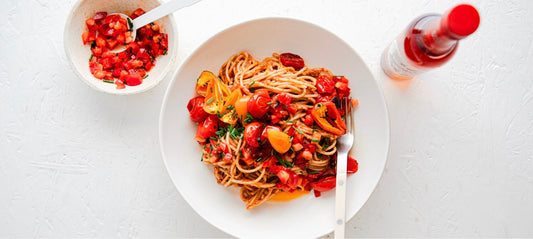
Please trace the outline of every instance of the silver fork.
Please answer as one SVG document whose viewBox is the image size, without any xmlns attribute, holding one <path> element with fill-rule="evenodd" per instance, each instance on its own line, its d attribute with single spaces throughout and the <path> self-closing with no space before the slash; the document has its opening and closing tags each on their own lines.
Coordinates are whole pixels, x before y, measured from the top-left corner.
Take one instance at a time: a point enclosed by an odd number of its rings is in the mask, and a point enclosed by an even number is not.
<svg viewBox="0 0 533 239">
<path fill-rule="evenodd" d="M 335 216 L 336 220 L 335 225 L 334 238 L 338 239 L 340 238 L 344 238 L 345 232 L 345 213 L 346 191 L 347 162 L 347 159 L 349 152 L 353 145 L 354 140 L 353 127 L 353 120 L 352 115 L 351 98 L 347 97 L 341 104 L 343 105 L 346 112 L 344 118 L 346 125 L 346 134 L 337 139 L 337 171 L 336 177 Z"/>
</svg>

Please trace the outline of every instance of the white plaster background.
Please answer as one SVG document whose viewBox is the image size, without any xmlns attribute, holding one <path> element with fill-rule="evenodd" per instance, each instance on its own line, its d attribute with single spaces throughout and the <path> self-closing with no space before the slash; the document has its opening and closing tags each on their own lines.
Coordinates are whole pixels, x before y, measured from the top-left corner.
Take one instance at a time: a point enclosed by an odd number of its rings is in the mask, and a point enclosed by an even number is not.
<svg viewBox="0 0 533 239">
<path fill-rule="evenodd" d="M 533 1 L 524 0 L 494 1 L 472 0 L 482 16 L 481 26 L 475 34 L 462 42 L 456 56 L 443 67 L 419 76 L 410 82 L 395 82 L 384 77 L 379 68 L 379 58 L 383 49 L 414 17 L 427 12 L 443 12 L 460 1 L 334 1 L 302 0 L 285 1 L 271 0 L 205 0 L 175 15 L 179 28 L 179 63 L 209 37 L 228 26 L 251 19 L 270 16 L 291 16 L 317 24 L 337 34 L 357 50 L 374 72 L 385 93 L 391 119 L 391 149 L 385 171 L 377 189 L 364 207 L 347 225 L 347 237 L 533 237 Z M 229 237 L 199 217 L 186 203 L 173 186 L 160 157 L 157 131 L 160 106 L 169 78 L 151 91 L 138 95 L 121 97 L 96 92 L 80 81 L 68 66 L 62 43 L 64 21 L 74 1 L 4 0 L 0 9 L 0 237 Z"/>
</svg>

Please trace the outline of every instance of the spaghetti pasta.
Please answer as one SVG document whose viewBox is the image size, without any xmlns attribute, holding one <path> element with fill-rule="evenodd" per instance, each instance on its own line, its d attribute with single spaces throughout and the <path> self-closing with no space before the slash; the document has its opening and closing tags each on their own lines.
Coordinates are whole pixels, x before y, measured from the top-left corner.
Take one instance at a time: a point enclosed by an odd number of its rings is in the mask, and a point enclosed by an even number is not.
<svg viewBox="0 0 533 239">
<path fill-rule="evenodd" d="M 193 120 L 199 123 L 195 139 L 203 146 L 202 161 L 213 166 L 216 182 L 226 187 L 233 186 L 240 187 L 240 197 L 246 204 L 247 209 L 253 208 L 266 201 L 280 191 L 292 192 L 296 190 L 315 191 L 315 196 L 334 187 L 334 183 L 336 159 L 336 139 L 344 133 L 346 128 L 341 117 L 345 110 L 335 104 L 349 96 L 350 92 L 347 78 L 340 76 L 335 76 L 326 68 L 307 68 L 300 56 L 289 53 L 275 54 L 260 61 L 246 52 L 241 52 L 232 56 L 221 66 L 217 76 L 209 72 L 203 71 L 198 80 L 196 90 L 199 95 L 191 100 L 187 106 Z M 349 172 L 356 172 L 353 167 Z"/>
</svg>

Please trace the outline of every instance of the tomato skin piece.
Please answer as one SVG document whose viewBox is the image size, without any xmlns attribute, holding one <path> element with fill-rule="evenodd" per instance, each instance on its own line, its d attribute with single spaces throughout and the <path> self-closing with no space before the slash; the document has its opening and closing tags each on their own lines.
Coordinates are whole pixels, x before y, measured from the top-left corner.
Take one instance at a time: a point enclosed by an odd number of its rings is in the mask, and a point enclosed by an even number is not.
<svg viewBox="0 0 533 239">
<path fill-rule="evenodd" d="M 289 53 L 284 53 L 280 55 L 280 60 L 283 65 L 287 67 L 292 67 L 297 71 L 298 71 L 304 67 L 305 65 L 303 58 L 295 54 Z"/>
<path fill-rule="evenodd" d="M 245 127 L 244 134 L 244 139 L 246 143 L 252 147 L 259 147 L 260 145 L 260 139 L 263 128 L 262 123 L 258 122 L 252 122 Z"/>
<path fill-rule="evenodd" d="M 141 8 L 139 8 L 135 10 L 130 16 L 130 18 L 134 19 L 141 15 L 145 13 L 145 11 Z"/>
<path fill-rule="evenodd" d="M 320 192 L 324 192 L 332 189 L 335 188 L 336 184 L 336 176 L 329 176 L 316 180 L 318 181 L 311 182 L 310 185 L 314 190 Z"/>
<path fill-rule="evenodd" d="M 280 183 L 276 184 L 276 188 L 286 190 L 291 191 L 297 188 L 299 179 L 299 177 L 296 173 L 289 169 L 283 166 L 276 165 L 269 168 L 270 172 L 272 172 L 276 173 L 276 176 L 280 179 Z"/>
<path fill-rule="evenodd" d="M 190 118 L 195 122 L 199 123 L 203 121 L 207 118 L 209 114 L 208 113 L 204 111 L 203 107 L 205 98 L 201 96 L 198 96 L 193 98 L 188 102 L 187 108 L 190 114 Z"/>
<path fill-rule="evenodd" d="M 317 80 L 316 84 L 317 90 L 319 94 L 330 94 L 334 92 L 335 90 L 335 81 L 332 79 L 327 75 L 320 75 Z"/>
<path fill-rule="evenodd" d="M 218 119 L 216 115 L 210 115 L 198 126 L 197 131 L 195 138 L 198 142 L 204 142 L 210 137 L 214 137 L 216 136 L 216 132 L 218 129 Z"/>
<path fill-rule="evenodd" d="M 142 79 L 140 77 L 136 76 L 133 76 L 129 75 L 125 77 L 126 84 L 130 86 L 134 86 L 138 85 L 142 83 Z"/>
<path fill-rule="evenodd" d="M 276 95 L 272 98 L 272 102 L 275 104 L 270 105 L 273 107 L 281 105 L 282 106 L 288 107 L 290 104 L 292 100 L 292 97 L 286 93 L 281 93 Z M 279 105 L 276 104 L 279 103 Z"/>
<path fill-rule="evenodd" d="M 97 12 L 93 17 L 94 20 L 96 21 L 100 21 L 106 18 L 107 14 L 107 12 Z"/>
<path fill-rule="evenodd" d="M 309 111 L 304 118 L 304 123 L 309 126 L 312 126 L 314 123 L 314 121 Z"/>
<path fill-rule="evenodd" d="M 347 167 L 347 173 L 350 174 L 356 173 L 358 170 L 358 163 L 355 159 L 350 156 L 348 156 Z"/>
<path fill-rule="evenodd" d="M 268 104 L 271 100 L 267 90 L 263 89 L 261 89 L 256 91 L 256 92 L 252 94 L 247 104 L 247 108 L 248 112 L 249 113 L 255 118 L 261 118 L 267 113 L 269 109 L 269 105 Z"/>
<path fill-rule="evenodd" d="M 264 160 L 263 167 L 268 168 L 275 166 L 276 166 L 277 161 L 278 162 L 276 157 L 274 155 L 270 156 L 265 162 Z"/>
</svg>

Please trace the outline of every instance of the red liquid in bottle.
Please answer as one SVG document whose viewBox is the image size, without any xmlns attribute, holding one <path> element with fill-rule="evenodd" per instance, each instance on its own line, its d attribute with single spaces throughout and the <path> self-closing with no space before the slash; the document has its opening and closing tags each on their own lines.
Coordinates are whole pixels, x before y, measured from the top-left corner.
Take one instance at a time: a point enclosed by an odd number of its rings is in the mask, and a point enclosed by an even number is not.
<svg viewBox="0 0 533 239">
<path fill-rule="evenodd" d="M 459 40 L 469 35 L 475 31 L 479 24 L 479 15 L 476 9 L 469 5 L 459 5 L 454 8 L 442 16 L 436 14 L 423 16 L 416 19 L 408 26 L 404 33 L 399 36 L 383 53 L 382 58 L 381 65 L 384 71 L 390 78 L 397 79 L 410 79 L 419 73 L 429 69 L 438 67 L 447 62 L 455 54 Z"/>
</svg>

